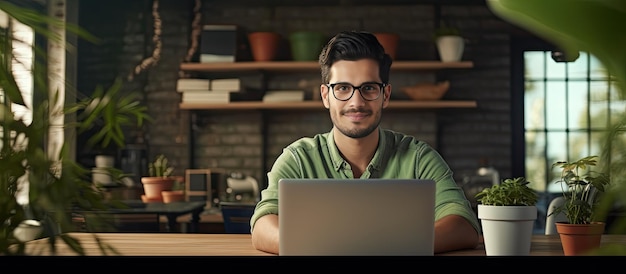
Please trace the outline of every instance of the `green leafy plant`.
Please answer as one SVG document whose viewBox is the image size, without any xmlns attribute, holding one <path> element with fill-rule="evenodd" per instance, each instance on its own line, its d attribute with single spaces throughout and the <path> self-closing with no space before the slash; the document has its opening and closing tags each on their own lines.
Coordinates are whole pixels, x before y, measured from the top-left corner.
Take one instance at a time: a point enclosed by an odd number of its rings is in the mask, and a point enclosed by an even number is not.
<svg viewBox="0 0 626 274">
<path fill-rule="evenodd" d="M 13 53 L 13 46 L 25 43 L 14 36 L 10 28 L 0 27 L 0 87 L 3 97 L 0 104 L 0 225 L 0 254 L 24 254 L 33 250 L 26 250 L 25 243 L 16 236 L 15 232 L 19 225 L 33 220 L 42 225 L 42 232 L 38 237 L 45 237 L 52 254 L 60 240 L 78 254 L 84 255 L 85 251 L 78 240 L 64 232 L 76 230 L 71 216 L 73 211 L 104 210 L 108 208 L 103 192 L 92 184 L 90 176 L 92 171 L 76 162 L 68 146 L 69 142 L 55 133 L 60 128 L 81 130 L 100 123 L 101 131 L 89 138 L 89 145 L 105 146 L 112 142 L 123 145 L 124 129 L 128 126 L 141 127 L 144 121 L 149 119 L 146 106 L 141 104 L 139 93 L 126 91 L 122 92 L 122 81 L 115 82 L 109 89 L 99 88 L 89 96 L 75 94 L 77 103 L 56 104 L 65 101 L 57 92 L 48 92 L 49 76 L 45 61 L 54 66 L 58 60 L 48 60 L 42 49 L 35 44 L 31 49 L 39 55 L 30 71 L 34 81 L 32 105 L 22 96 L 25 92 L 17 83 L 11 66 L 20 62 Z M 56 18 L 40 14 L 35 10 L 18 6 L 6 1 L 0 1 L 0 9 L 10 17 L 33 29 L 38 36 L 50 43 L 57 43 L 62 47 L 65 42 L 49 26 L 60 27 L 62 31 L 70 31 L 82 38 L 94 38 L 77 26 L 62 22 Z M 32 122 L 14 113 L 15 104 L 32 112 Z M 100 240 L 97 235 L 93 234 L 103 254 L 116 251 L 113 247 Z M 59 124 L 54 118 L 76 113 L 76 121 Z M 60 145 L 51 149 L 50 140 Z"/>
<path fill-rule="evenodd" d="M 556 208 L 552 214 L 556 214 L 560 212 L 564 212 L 570 224 L 587 224 L 595 221 L 594 206 L 598 203 L 599 194 L 604 192 L 609 183 L 609 176 L 604 173 L 591 170 L 592 167 L 597 165 L 597 156 L 587 156 L 572 162 L 562 161 L 555 162 L 551 168 L 557 167 L 561 169 L 561 174 L 560 179 L 555 183 L 560 183 L 562 187 L 565 203 L 560 207 Z"/>
<path fill-rule="evenodd" d="M 174 170 L 174 168 L 170 166 L 169 165 L 168 160 L 166 156 L 162 154 L 156 156 L 156 160 L 150 163 L 149 164 L 149 175 L 152 177 L 167 177 L 171 176 Z"/>
<path fill-rule="evenodd" d="M 453 26 L 448 23 L 444 22 L 442 22 L 439 27 L 436 28 L 434 32 L 433 37 L 435 40 L 440 37 L 443 36 L 452 36 L 450 35 L 457 36 L 461 36 L 461 32 L 458 28 Z"/>
<path fill-rule="evenodd" d="M 529 182 L 523 177 L 519 177 L 515 178 L 508 178 L 504 180 L 499 184 L 484 189 L 475 195 L 476 200 L 483 205 L 506 206 L 532 206 L 536 204 L 538 199 L 538 194 L 528 186 Z"/>
</svg>

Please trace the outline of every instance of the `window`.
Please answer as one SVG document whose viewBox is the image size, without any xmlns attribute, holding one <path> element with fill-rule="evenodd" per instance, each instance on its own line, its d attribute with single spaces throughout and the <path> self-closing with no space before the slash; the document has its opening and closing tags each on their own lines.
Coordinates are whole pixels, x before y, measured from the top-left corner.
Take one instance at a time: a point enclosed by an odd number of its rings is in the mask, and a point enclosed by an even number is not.
<svg viewBox="0 0 626 274">
<path fill-rule="evenodd" d="M 13 59 L 11 63 L 11 67 L 17 84 L 21 91 L 27 107 L 11 103 L 10 106 L 14 114 L 16 119 L 23 119 L 28 125 L 32 120 L 33 77 L 31 72 L 34 58 L 33 48 L 34 36 L 33 30 L 29 27 L 22 24 L 16 20 L 10 19 L 7 14 L 0 10 L 0 28 L 9 31 L 13 37 L 12 48 Z M 0 88 L 1 102 L 5 103 L 6 98 Z M 0 133 L 2 133 L 2 128 L 0 128 Z"/>
<path fill-rule="evenodd" d="M 589 155 L 601 155 L 604 143 L 602 139 L 610 129 L 612 117 L 620 117 L 626 108 L 626 101 L 620 100 L 617 87 L 599 61 L 593 56 L 584 52 L 573 62 L 557 62 L 552 59 L 550 51 L 524 51 L 524 110 L 525 168 L 526 177 L 534 184 L 533 189 L 554 193 L 562 191 L 560 185 L 553 182 L 559 177 L 558 171 L 551 168 L 552 163 L 561 160 L 574 160 Z"/>
<path fill-rule="evenodd" d="M 12 48 L 9 56 L 13 57 L 10 64 L 14 77 L 23 97 L 26 107 L 8 101 L 1 88 L 0 91 L 0 103 L 9 108 L 14 113 L 15 119 L 21 119 L 27 124 L 31 124 L 33 117 L 32 109 L 33 99 L 33 81 L 32 68 L 34 60 L 34 53 L 33 49 L 34 37 L 34 33 L 31 28 L 17 21 L 12 19 L 4 12 L 0 10 L 0 30 L 12 36 Z M 24 204 L 28 202 L 28 194 L 26 191 L 28 188 L 28 181 L 22 178 L 22 186 L 17 194 L 17 198 L 18 202 Z M 10 145 L 19 146 L 25 146 L 28 140 L 15 138 L 20 136 L 10 136 L 17 142 Z M 3 128 L 0 126 L 0 139 L 7 134 L 15 134 L 11 132 L 3 132 Z M 4 143 L 0 141 L 0 149 Z"/>
</svg>

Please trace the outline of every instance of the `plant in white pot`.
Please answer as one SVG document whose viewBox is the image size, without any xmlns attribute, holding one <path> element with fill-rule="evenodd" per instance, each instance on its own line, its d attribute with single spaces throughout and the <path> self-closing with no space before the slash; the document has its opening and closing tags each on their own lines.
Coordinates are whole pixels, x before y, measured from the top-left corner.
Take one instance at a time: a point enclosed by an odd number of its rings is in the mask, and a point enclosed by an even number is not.
<svg viewBox="0 0 626 274">
<path fill-rule="evenodd" d="M 457 62 L 461 60 L 464 51 L 465 41 L 461 34 L 459 29 L 442 23 L 434 32 L 434 39 L 436 44 L 440 59 L 443 62 Z"/>
<path fill-rule="evenodd" d="M 605 222 L 597 219 L 594 211 L 594 207 L 598 202 L 600 194 L 604 192 L 610 181 L 608 175 L 604 173 L 591 170 L 592 167 L 597 165 L 597 156 L 588 156 L 571 162 L 563 161 L 555 162 L 552 166 L 553 168 L 557 167 L 561 169 L 561 174 L 560 179 L 556 182 L 561 184 L 563 191 L 564 202 L 561 206 L 556 208 L 552 214 L 564 213 L 568 221 L 556 223 L 557 232 L 559 233 L 565 255 L 579 255 L 600 247 L 601 237 L 605 229 Z"/>
<path fill-rule="evenodd" d="M 484 189 L 475 195 L 478 205 L 478 217 L 481 222 L 483 233 L 483 240 L 487 256 L 498 256 L 529 255 L 532 237 L 534 221 L 537 219 L 537 210 L 536 203 L 538 199 L 538 194 L 528 186 L 529 182 L 523 177 L 512 178 L 508 178 L 504 180 L 499 184 Z"/>
</svg>

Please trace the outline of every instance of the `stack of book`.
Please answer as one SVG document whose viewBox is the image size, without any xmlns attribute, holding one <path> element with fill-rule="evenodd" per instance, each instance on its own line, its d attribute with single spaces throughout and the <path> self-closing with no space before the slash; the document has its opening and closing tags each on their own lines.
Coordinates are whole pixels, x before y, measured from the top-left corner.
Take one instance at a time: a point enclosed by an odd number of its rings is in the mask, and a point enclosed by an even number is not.
<svg viewBox="0 0 626 274">
<path fill-rule="evenodd" d="M 305 93 L 303 90 L 268 90 L 263 97 L 262 102 L 292 102 L 303 101 Z"/>
<path fill-rule="evenodd" d="M 237 93 L 241 92 L 241 86 L 240 79 L 236 78 L 218 79 L 195 79 L 188 78 L 184 79 L 179 79 L 177 83 L 177 91 L 182 93 L 182 103 L 228 103 L 232 101 Z"/>
</svg>

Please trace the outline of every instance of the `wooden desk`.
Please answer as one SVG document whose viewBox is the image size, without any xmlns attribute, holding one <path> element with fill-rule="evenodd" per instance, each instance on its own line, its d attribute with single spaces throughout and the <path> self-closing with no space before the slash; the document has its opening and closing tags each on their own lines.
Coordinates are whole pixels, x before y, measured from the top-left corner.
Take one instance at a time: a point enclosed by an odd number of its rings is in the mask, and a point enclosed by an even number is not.
<svg viewBox="0 0 626 274">
<path fill-rule="evenodd" d="M 87 255 L 102 255 L 93 236 L 99 237 L 103 242 L 112 246 L 122 255 L 131 256 L 261 256 L 274 255 L 254 249 L 251 243 L 250 234 L 188 234 L 166 233 L 69 233 L 80 241 Z M 558 235 L 547 236 L 543 235 L 534 235 L 531 247 L 531 256 L 563 256 L 561 244 Z M 50 255 L 47 239 L 39 239 L 26 244 L 26 250 L 28 254 L 37 255 Z M 450 252 L 436 255 L 449 256 L 486 256 L 482 245 L 475 249 Z M 611 243 L 626 245 L 626 235 L 604 235 L 602 240 L 603 245 Z M 77 255 L 60 241 L 56 241 L 57 255 Z"/>
<path fill-rule="evenodd" d="M 79 233 L 68 233 L 79 240 L 87 255 L 102 255 L 94 236 L 98 237 L 103 242 L 115 248 L 121 255 L 130 256 L 253 256 L 274 255 L 257 250 L 252 246 L 250 234 L 195 234 L 173 233 Z M 26 243 L 26 253 L 34 255 L 52 255 L 49 251 L 49 244 L 46 238 Z M 71 255 L 78 255 L 59 239 L 56 243 L 57 251 L 56 255 L 66 256 Z"/>
<path fill-rule="evenodd" d="M 533 235 L 531 246 L 530 256 L 564 256 L 559 235 Z M 439 254 L 436 255 L 447 256 L 486 256 L 484 247 L 481 243 L 476 249 L 455 251 Z M 614 243 L 617 244 L 626 245 L 626 235 L 606 234 L 602 236 L 602 244 L 603 246 Z"/>
</svg>

